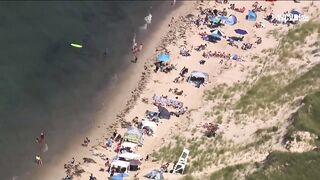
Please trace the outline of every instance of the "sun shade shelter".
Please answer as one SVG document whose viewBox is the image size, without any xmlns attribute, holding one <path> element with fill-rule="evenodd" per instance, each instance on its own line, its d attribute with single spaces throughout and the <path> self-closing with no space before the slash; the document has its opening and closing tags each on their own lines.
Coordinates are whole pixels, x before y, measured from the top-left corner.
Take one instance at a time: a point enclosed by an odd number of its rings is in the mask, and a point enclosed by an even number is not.
<svg viewBox="0 0 320 180">
<path fill-rule="evenodd" d="M 159 114 L 159 118 L 162 119 L 170 119 L 170 112 L 165 107 L 159 106 L 158 108 Z"/>
<path fill-rule="evenodd" d="M 224 35 L 222 31 L 221 33 L 221 31 L 217 29 L 213 31 L 210 36 L 216 40 L 221 40 L 221 39 Z"/>
<path fill-rule="evenodd" d="M 246 19 L 249 21 L 256 21 L 257 17 L 257 15 L 254 11 L 250 10 L 249 11 L 247 15 L 246 14 Z"/>
<path fill-rule="evenodd" d="M 150 128 L 154 133 L 156 128 L 157 128 L 157 124 L 156 123 L 151 121 L 145 120 L 146 121 L 141 121 L 142 125 L 142 128 L 146 127 Z"/>
<path fill-rule="evenodd" d="M 166 53 L 161 53 L 157 55 L 157 61 L 162 62 L 168 62 L 170 59 L 170 55 Z"/>
<path fill-rule="evenodd" d="M 124 153 L 118 154 L 118 157 L 121 158 L 128 160 L 139 159 L 140 157 L 140 155 L 134 153 L 126 152 Z"/>
<path fill-rule="evenodd" d="M 225 24 L 232 25 L 236 24 L 237 23 L 237 19 L 236 16 L 232 15 L 231 15 L 226 19 Z"/>
<path fill-rule="evenodd" d="M 125 161 L 117 160 L 113 160 L 111 163 L 110 168 L 111 166 L 109 174 L 110 172 L 111 174 L 112 167 L 120 167 L 120 169 L 124 169 L 124 172 L 121 173 L 128 173 L 129 167 L 130 167 L 130 163 Z"/>
<path fill-rule="evenodd" d="M 129 160 L 130 166 L 130 171 L 135 171 L 139 170 L 139 166 L 142 164 L 141 161 L 140 161 L 136 159 L 132 159 L 134 160 Z"/>
<path fill-rule="evenodd" d="M 237 34 L 244 35 L 249 33 L 245 30 L 243 29 L 235 29 L 235 31 Z"/>
<path fill-rule="evenodd" d="M 123 139 L 129 142 L 140 144 L 142 144 L 143 140 L 143 132 L 139 129 L 134 127 L 130 127 L 126 133 L 125 133 L 123 138 L 125 138 Z"/>
<path fill-rule="evenodd" d="M 124 142 L 120 145 L 123 147 L 131 148 L 131 149 L 136 147 L 139 146 L 135 143 L 129 142 Z"/>
<path fill-rule="evenodd" d="M 192 71 L 188 79 L 188 82 L 197 87 L 201 87 L 199 86 L 205 83 L 208 82 L 209 76 L 207 73 L 199 71 Z"/>
<path fill-rule="evenodd" d="M 218 24 L 221 23 L 222 20 L 220 16 L 209 16 L 208 18 L 210 21 L 211 22 L 214 24 Z"/>
<path fill-rule="evenodd" d="M 143 176 L 149 179 L 160 180 L 164 180 L 164 178 L 162 172 L 158 170 L 152 170 L 151 172 Z"/>
</svg>

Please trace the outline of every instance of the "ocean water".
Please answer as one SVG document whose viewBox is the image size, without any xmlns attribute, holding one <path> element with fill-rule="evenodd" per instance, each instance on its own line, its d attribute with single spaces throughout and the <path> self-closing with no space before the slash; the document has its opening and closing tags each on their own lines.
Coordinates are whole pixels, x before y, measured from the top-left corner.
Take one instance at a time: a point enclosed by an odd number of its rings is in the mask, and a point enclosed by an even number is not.
<svg viewBox="0 0 320 180">
<path fill-rule="evenodd" d="M 35 143 L 35 139 L 41 131 L 45 132 L 49 148 L 48 154 L 53 153 L 59 153 L 64 144 L 71 140 L 73 134 L 84 132 L 92 120 L 90 115 L 98 110 L 95 100 L 96 94 L 104 90 L 115 73 L 120 71 L 124 67 L 128 65 L 128 60 L 124 55 L 128 53 L 131 46 L 133 36 L 145 22 L 144 17 L 161 7 L 162 2 L 150 1 L 91 2 L 87 1 L 71 2 L 58 1 L 54 2 L 28 2 L 19 1 L 15 2 L 0 2 L 0 147 L 0 179 L 10 179 L 14 176 L 23 176 L 30 168 L 34 167 L 34 155 L 40 152 Z M 83 48 L 79 49 L 71 47 L 70 43 L 82 44 Z M 107 48 L 108 54 L 104 54 Z"/>
</svg>

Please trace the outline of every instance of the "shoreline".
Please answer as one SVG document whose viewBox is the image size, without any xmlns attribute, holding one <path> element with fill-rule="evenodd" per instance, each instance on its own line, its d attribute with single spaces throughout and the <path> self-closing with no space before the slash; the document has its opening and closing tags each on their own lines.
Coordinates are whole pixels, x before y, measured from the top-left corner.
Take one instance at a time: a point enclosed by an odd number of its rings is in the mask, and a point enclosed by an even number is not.
<svg viewBox="0 0 320 180">
<path fill-rule="evenodd" d="M 190 140 L 204 137 L 200 129 L 202 124 L 212 120 L 206 113 L 212 110 L 212 104 L 226 103 L 226 101 L 215 99 L 211 102 L 205 102 L 203 98 L 206 91 L 218 87 L 222 84 L 229 86 L 245 81 L 250 75 L 250 68 L 254 68 L 258 64 L 251 56 L 256 53 L 262 56 L 262 50 L 267 47 L 272 48 L 278 42 L 266 37 L 267 31 L 277 29 L 271 24 L 267 24 L 267 28 L 255 29 L 252 23 L 244 20 L 244 14 L 232 11 L 239 18 L 238 24 L 232 27 L 227 25 L 222 27 L 223 31 L 229 35 L 233 33 L 235 28 L 243 28 L 249 31 L 244 41 L 253 43 L 258 35 L 263 37 L 263 43 L 253 47 L 253 50 L 244 50 L 223 44 L 208 43 L 208 50 L 216 50 L 220 52 L 230 52 L 238 54 L 244 57 L 245 61 L 232 61 L 227 60 L 220 64 L 218 57 L 207 57 L 205 65 L 199 64 L 199 60 L 204 59 L 202 52 L 195 52 L 194 47 L 206 42 L 199 37 L 198 33 L 203 31 L 191 24 L 186 18 L 187 14 L 198 14 L 199 6 L 222 9 L 228 5 L 214 2 L 184 2 L 179 8 L 166 16 L 165 20 L 158 24 L 159 28 L 150 35 L 143 52 L 138 63 L 130 65 L 119 77 L 119 84 L 113 88 L 115 93 L 105 102 L 110 102 L 96 116 L 94 126 L 87 134 L 75 141 L 74 149 L 64 156 L 54 169 L 45 174 L 54 174 L 53 179 L 65 177 L 59 173 L 64 171 L 61 166 L 75 157 L 77 163 L 83 162 L 82 157 L 89 157 L 96 161 L 96 164 L 85 163 L 81 164 L 85 171 L 82 176 L 74 179 L 88 179 L 91 173 L 99 179 L 105 179 L 109 176 L 105 170 L 101 172 L 99 168 L 105 167 L 101 154 L 111 159 L 115 154 L 112 149 L 101 148 L 105 143 L 104 139 L 110 137 L 115 128 L 121 136 L 126 130 L 120 126 L 121 122 L 130 122 L 135 116 L 141 119 L 145 111 L 156 107 L 151 103 L 142 102 L 143 97 L 150 100 L 153 95 L 166 95 L 170 99 L 177 99 L 190 109 L 185 115 L 178 117 L 173 117 L 169 120 L 160 121 L 157 125 L 157 129 L 154 136 L 145 136 L 144 145 L 138 148 L 137 153 L 141 155 L 142 159 L 146 156 L 157 151 L 171 143 L 178 144 L 179 136 Z M 219 132 L 228 140 L 232 140 L 236 143 L 242 143 L 246 141 L 250 141 L 255 129 L 266 127 L 264 123 L 252 121 L 249 125 L 237 124 L 234 119 L 228 120 L 233 112 L 224 112 L 225 119 L 219 126 Z M 185 82 L 181 83 L 171 83 L 178 74 L 179 70 L 186 66 L 192 70 L 207 72 L 209 76 L 209 81 L 198 89 Z M 170 73 L 153 73 L 151 67 L 158 49 L 165 49 L 170 51 L 170 55 L 178 71 Z M 259 152 L 255 151 L 243 154 L 238 153 L 239 157 L 229 158 L 232 163 L 240 163 L 264 160 L 270 149 L 266 148 Z M 130 172 L 129 179 L 140 178 L 151 170 L 156 169 L 167 160 L 154 161 L 153 156 L 151 160 L 144 160 L 138 172 Z M 226 166 L 217 158 L 220 161 L 205 167 L 205 172 L 196 172 L 192 175 L 202 176 Z M 266 2 L 261 2 L 266 8 L 281 12 L 286 4 L 282 2 L 277 2 L 278 8 Z M 192 57 L 182 57 L 179 53 L 182 46 L 191 49 Z M 81 147 L 80 144 L 87 135 L 91 141 L 88 147 Z M 168 173 L 164 176 L 170 180 L 182 178 L 182 176 Z M 245 7 L 250 10 L 251 3 L 246 2 L 236 2 L 237 6 Z M 183 89 L 182 95 L 176 95 L 169 91 L 174 88 Z M 175 19 L 174 25 L 170 29 L 167 25 L 172 15 Z M 259 12 L 257 22 L 262 21 L 263 12 Z M 290 29 L 284 26 L 280 26 L 282 32 Z M 294 7 L 301 8 L 303 3 Z M 175 157 L 169 161 L 176 161 Z M 155 43 L 154 38 L 160 41 Z M 109 121 L 112 117 L 115 121 Z"/>
<path fill-rule="evenodd" d="M 161 43 L 161 39 L 165 37 L 170 28 L 168 26 L 172 17 L 175 17 L 182 12 L 189 6 L 182 2 L 180 4 L 176 4 L 175 8 L 165 15 L 165 18 L 153 26 L 154 31 L 150 32 L 142 41 L 144 45 L 142 52 L 138 56 L 139 59 L 137 63 L 130 63 L 122 73 L 117 73 L 114 79 L 118 81 L 116 85 L 108 87 L 109 95 L 100 95 L 102 99 L 106 99 L 109 98 L 109 100 L 103 100 L 101 110 L 93 118 L 93 124 L 86 135 L 73 137 L 73 143 L 69 144 L 65 151 L 62 155 L 56 155 L 51 162 L 45 164 L 46 168 L 40 167 L 35 167 L 36 171 L 32 177 L 36 180 L 41 179 L 48 174 L 54 174 L 54 176 L 50 176 L 50 179 L 55 180 L 58 178 L 60 179 L 65 176 L 63 165 L 73 158 L 89 156 L 87 152 L 83 152 L 84 150 L 81 144 L 85 137 L 89 137 L 91 141 L 89 145 L 98 144 L 101 137 L 106 137 L 110 136 L 115 127 L 119 125 L 122 120 L 118 118 L 124 115 L 133 108 L 134 103 L 137 101 L 139 94 L 144 90 L 140 86 L 145 86 L 150 77 L 150 65 L 152 65 L 156 52 L 154 51 Z M 107 102 L 114 102 L 115 106 Z M 148 66 L 148 70 L 144 68 Z M 113 118 L 116 120 L 109 120 Z M 130 54 L 126 55 L 130 57 Z M 108 133 L 108 136 L 104 135 Z M 161 28 L 163 26 L 166 28 Z"/>
</svg>

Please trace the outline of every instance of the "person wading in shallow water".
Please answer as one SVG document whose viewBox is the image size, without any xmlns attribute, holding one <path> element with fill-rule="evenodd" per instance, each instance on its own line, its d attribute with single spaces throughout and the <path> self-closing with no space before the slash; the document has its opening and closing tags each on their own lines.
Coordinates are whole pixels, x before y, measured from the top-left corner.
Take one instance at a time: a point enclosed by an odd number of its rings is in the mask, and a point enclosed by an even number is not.
<svg viewBox="0 0 320 180">
<path fill-rule="evenodd" d="M 134 54 L 134 60 L 132 60 L 133 63 L 137 63 L 138 58 L 136 54 Z"/>
<path fill-rule="evenodd" d="M 44 143 L 45 139 L 45 136 L 43 132 L 41 132 L 40 137 L 40 143 Z"/>
<path fill-rule="evenodd" d="M 41 132 L 40 135 L 40 137 L 37 137 L 35 141 L 38 145 L 39 143 L 39 146 L 41 150 L 41 151 L 45 152 L 48 151 L 48 146 L 45 141 L 45 137 L 44 132 Z"/>
<path fill-rule="evenodd" d="M 38 155 L 36 155 L 35 160 L 36 164 L 40 166 L 43 164 L 40 156 Z"/>
</svg>

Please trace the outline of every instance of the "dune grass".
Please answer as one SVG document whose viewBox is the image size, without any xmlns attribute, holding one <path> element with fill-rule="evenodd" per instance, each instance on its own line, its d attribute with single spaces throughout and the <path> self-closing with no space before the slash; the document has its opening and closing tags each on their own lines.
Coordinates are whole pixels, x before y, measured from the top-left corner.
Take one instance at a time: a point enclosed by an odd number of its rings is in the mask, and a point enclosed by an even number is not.
<svg viewBox="0 0 320 180">
<path fill-rule="evenodd" d="M 315 32 L 320 32 L 320 23 L 316 21 L 308 21 L 308 22 L 301 24 L 299 27 L 289 30 L 288 33 L 283 36 L 280 41 L 279 47 L 277 48 L 279 56 L 279 61 L 285 62 L 290 58 L 296 58 L 297 53 L 293 53 L 297 48 L 298 46 L 303 45 L 307 37 Z"/>
<path fill-rule="evenodd" d="M 319 167 L 320 165 L 320 153 L 316 152 L 295 153 L 279 152 L 274 152 L 269 155 L 267 159 L 257 171 L 251 174 L 246 177 L 247 180 L 270 180 L 268 179 L 277 180 L 308 180 L 315 179 L 313 180 L 319 179 L 320 175 Z"/>
<path fill-rule="evenodd" d="M 167 145 L 160 148 L 158 152 L 154 152 L 152 153 L 152 157 L 153 157 L 158 161 L 171 163 L 177 161 L 180 156 L 182 152 L 184 147 L 185 147 L 186 143 L 185 139 L 181 138 L 177 136 L 177 137 L 174 138 L 176 139 L 175 143 L 170 143 Z"/>
<path fill-rule="evenodd" d="M 315 134 L 319 137 L 320 137 L 320 110 L 319 112 L 320 106 L 320 91 L 315 92 L 315 93 L 307 95 L 302 102 L 305 104 L 293 115 L 293 122 L 292 126 L 290 126 L 285 137 L 285 140 L 293 140 L 292 138 L 292 134 L 296 131 L 307 131 Z M 318 138 L 316 142 L 314 142 L 318 145 L 320 145 L 320 139 Z"/>
<path fill-rule="evenodd" d="M 283 103 L 293 99 L 294 97 L 303 95 L 304 94 L 309 93 L 319 88 L 320 78 L 320 64 L 318 64 L 305 73 L 293 80 L 286 84 L 280 81 L 278 77 L 284 78 L 283 76 L 277 75 L 264 76 L 257 80 L 257 82 L 250 88 L 247 91 L 240 99 L 236 104 L 236 108 L 242 110 L 242 113 L 247 113 L 260 108 L 264 108 L 269 107 L 270 103 Z"/>
<path fill-rule="evenodd" d="M 237 180 L 238 178 L 236 174 L 236 172 L 238 172 L 244 170 L 248 164 L 237 164 L 237 165 L 226 167 L 222 169 L 211 174 L 209 179 L 212 180 Z"/>
<path fill-rule="evenodd" d="M 215 145 L 220 141 L 219 137 L 209 138 L 204 137 L 200 138 L 185 139 L 177 136 L 175 143 L 170 143 L 166 146 L 160 148 L 158 152 L 154 152 L 152 155 L 157 161 L 173 163 L 177 161 L 180 156 L 182 152 L 184 147 L 190 150 L 189 159 L 189 165 L 184 172 L 189 173 L 205 170 L 204 169 L 218 161 L 221 156 L 228 150 L 224 148 L 219 148 Z"/>
<path fill-rule="evenodd" d="M 267 104 L 271 102 L 274 102 L 277 98 L 277 92 L 280 86 L 280 84 L 278 80 L 277 82 L 276 76 L 272 75 L 273 76 L 264 76 L 262 77 L 250 88 L 247 91 L 240 99 L 237 103 L 236 106 L 237 109 L 241 109 L 243 114 L 244 113 L 250 112 L 256 109 L 262 108 L 266 108 Z"/>
<path fill-rule="evenodd" d="M 293 125 L 296 129 L 301 130 L 308 131 L 316 134 L 320 137 L 320 91 L 317 92 L 309 95 L 305 97 L 303 101 L 304 105 L 304 106 L 299 109 L 295 116 Z"/>
<path fill-rule="evenodd" d="M 197 180 L 195 177 L 190 174 L 188 174 L 184 176 L 180 179 L 183 180 Z"/>
<path fill-rule="evenodd" d="M 221 97 L 224 91 L 226 86 L 225 84 L 220 84 L 222 85 L 219 85 L 211 90 L 207 91 L 206 90 L 205 96 L 206 94 L 206 98 L 204 98 L 208 101 L 213 100 L 217 98 Z"/>
</svg>

